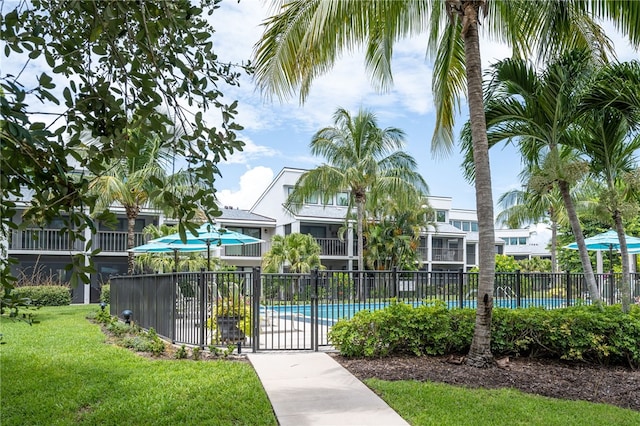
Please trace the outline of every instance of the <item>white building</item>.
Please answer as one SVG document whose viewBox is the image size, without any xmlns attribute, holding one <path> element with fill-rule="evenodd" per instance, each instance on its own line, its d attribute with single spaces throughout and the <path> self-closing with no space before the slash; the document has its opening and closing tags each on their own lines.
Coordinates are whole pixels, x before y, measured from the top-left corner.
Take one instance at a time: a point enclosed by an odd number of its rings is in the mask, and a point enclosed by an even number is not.
<svg viewBox="0 0 640 426">
<path fill-rule="evenodd" d="M 310 199 L 296 215 L 283 207 L 288 195 L 298 179 L 305 170 L 294 168 L 283 168 L 249 210 L 222 208 L 222 214 L 216 221 L 219 226 L 263 239 L 264 243 L 256 245 L 219 247 L 211 253 L 241 270 L 260 266 L 263 253 L 269 249 L 271 237 L 276 234 L 285 235 L 295 232 L 311 234 L 321 246 L 321 262 L 327 269 L 344 270 L 357 268 L 357 253 L 354 223 L 345 223 L 349 193 L 339 193 L 326 203 L 319 199 Z M 435 213 L 435 225 L 424 229 L 419 249 L 423 269 L 433 271 L 452 271 L 467 270 L 478 264 L 478 228 L 476 211 L 453 208 L 451 197 L 429 196 L 428 201 Z M 64 268 L 70 261 L 70 255 L 83 253 L 82 245 L 70 245 L 64 234 L 60 233 L 62 222 L 54 221 L 44 228 L 34 227 L 11 231 L 7 254 L 19 262 L 12 267 L 15 275 L 30 274 L 37 270 L 61 282 L 68 280 L 68 273 Z M 90 285 L 74 290 L 73 301 L 77 303 L 98 302 L 101 284 L 114 274 L 125 274 L 127 270 L 127 220 L 122 207 L 113 209 L 119 219 L 115 230 L 98 223 L 96 235 L 87 234 L 93 239 L 93 247 L 103 250 L 93 258 L 97 272 L 92 277 Z M 508 230 L 496 229 L 495 253 L 512 255 L 519 259 L 535 256 L 550 257 L 545 242 L 529 229 Z M 149 224 L 160 225 L 166 220 L 159 212 L 145 208 L 136 220 L 136 246 L 144 243 L 143 228 Z M 21 220 L 20 210 L 13 219 L 18 224 Z M 22 208 L 26 207 L 27 200 L 22 202 Z"/>
</svg>

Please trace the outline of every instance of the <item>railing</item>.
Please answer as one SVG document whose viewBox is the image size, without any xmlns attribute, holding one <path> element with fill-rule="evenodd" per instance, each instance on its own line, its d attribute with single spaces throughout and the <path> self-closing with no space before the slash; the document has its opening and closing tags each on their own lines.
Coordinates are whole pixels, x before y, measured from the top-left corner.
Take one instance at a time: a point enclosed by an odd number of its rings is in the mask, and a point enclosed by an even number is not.
<svg viewBox="0 0 640 426">
<path fill-rule="evenodd" d="M 93 246 L 100 249 L 104 252 L 125 252 L 128 248 L 127 241 L 128 243 L 128 233 L 125 231 L 98 231 L 96 235 L 93 238 Z M 145 244 L 145 235 L 139 232 L 134 234 L 134 247 Z"/>
<path fill-rule="evenodd" d="M 456 262 L 463 262 L 463 251 L 460 249 L 435 248 L 433 249 L 433 261 Z"/>
<path fill-rule="evenodd" d="M 249 245 L 236 245 L 224 246 L 223 254 L 224 256 L 245 257 L 262 257 L 262 244 L 251 244 Z"/>
<path fill-rule="evenodd" d="M 12 230 L 9 244 L 9 248 L 13 250 L 53 251 L 82 251 L 84 246 L 83 242 L 78 240 L 72 241 L 69 234 L 58 229 L 38 229 Z"/>
<path fill-rule="evenodd" d="M 348 256 L 347 246 L 347 242 L 343 240 L 336 238 L 315 238 L 321 248 L 321 255 L 326 256 Z"/>
</svg>

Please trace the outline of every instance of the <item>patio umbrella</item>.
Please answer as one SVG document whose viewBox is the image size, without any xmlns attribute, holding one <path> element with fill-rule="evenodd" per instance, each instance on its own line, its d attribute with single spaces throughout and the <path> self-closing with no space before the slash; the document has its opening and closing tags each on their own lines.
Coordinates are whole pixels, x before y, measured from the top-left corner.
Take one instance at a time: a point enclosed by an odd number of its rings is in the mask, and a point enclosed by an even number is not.
<svg viewBox="0 0 640 426">
<path fill-rule="evenodd" d="M 175 267 L 176 271 L 178 267 L 178 252 L 194 252 L 205 251 L 209 248 L 204 244 L 192 244 L 172 243 L 150 242 L 149 243 L 126 250 L 135 253 L 165 253 L 174 252 Z"/>
<path fill-rule="evenodd" d="M 196 231 L 195 235 L 189 232 L 186 233 L 186 241 L 183 242 L 179 233 L 170 234 L 150 241 L 150 243 L 183 244 L 187 246 L 194 245 L 206 245 L 208 270 L 210 270 L 210 249 L 211 245 L 219 246 L 234 245 L 239 245 L 254 244 L 264 242 L 264 240 L 226 229 L 217 227 L 209 222 L 200 226 Z"/>
<path fill-rule="evenodd" d="M 610 265 L 611 269 L 613 250 L 619 250 L 620 248 L 619 239 L 617 234 L 613 229 L 605 232 L 585 239 L 585 242 L 587 250 L 596 251 L 609 251 Z M 626 242 L 629 253 L 640 253 L 640 238 L 625 235 Z M 577 243 L 574 242 L 564 247 L 571 249 L 578 249 Z"/>
</svg>

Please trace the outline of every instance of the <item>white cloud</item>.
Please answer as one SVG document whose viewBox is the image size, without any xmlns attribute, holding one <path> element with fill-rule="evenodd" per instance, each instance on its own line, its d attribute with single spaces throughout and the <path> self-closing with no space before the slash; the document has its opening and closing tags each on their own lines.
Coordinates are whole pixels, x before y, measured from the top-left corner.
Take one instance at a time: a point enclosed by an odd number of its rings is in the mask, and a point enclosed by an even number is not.
<svg viewBox="0 0 640 426">
<path fill-rule="evenodd" d="M 239 183 L 239 188 L 227 189 L 220 190 L 217 194 L 218 199 L 223 206 L 229 206 L 242 209 L 249 209 L 272 181 L 273 177 L 273 172 L 269 167 L 259 166 L 246 171 L 240 178 Z"/>
<path fill-rule="evenodd" d="M 228 157 L 226 161 L 221 162 L 221 165 L 228 164 L 246 164 L 251 161 L 256 160 L 261 160 L 267 157 L 273 157 L 281 154 L 278 151 L 270 147 L 262 145 L 258 145 L 249 138 L 241 134 L 238 136 L 245 144 L 242 151 L 237 151 Z"/>
</svg>

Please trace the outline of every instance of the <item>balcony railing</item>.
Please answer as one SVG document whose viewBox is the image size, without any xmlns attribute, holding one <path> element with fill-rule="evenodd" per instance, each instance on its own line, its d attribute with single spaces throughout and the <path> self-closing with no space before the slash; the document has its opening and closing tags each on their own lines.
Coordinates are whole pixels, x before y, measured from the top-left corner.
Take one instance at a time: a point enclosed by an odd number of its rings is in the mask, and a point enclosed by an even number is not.
<svg viewBox="0 0 640 426">
<path fill-rule="evenodd" d="M 437 248 L 433 248 L 433 261 L 454 262 L 463 262 L 463 250 L 459 249 Z"/>
<path fill-rule="evenodd" d="M 321 255 L 328 256 L 348 256 L 347 246 L 347 242 L 336 238 L 315 238 L 321 248 Z M 354 248 L 354 255 L 356 250 Z"/>
<path fill-rule="evenodd" d="M 224 246 L 223 256 L 244 257 L 262 257 L 262 244 L 251 244 L 249 245 L 235 245 Z"/>
<path fill-rule="evenodd" d="M 84 246 L 83 241 L 72 241 L 69 234 L 58 229 L 38 229 L 12 230 L 9 246 L 10 249 L 17 250 L 50 251 L 82 251 Z"/>
<path fill-rule="evenodd" d="M 128 249 L 127 245 L 128 235 L 127 231 L 100 231 L 93 237 L 93 247 L 101 249 L 104 252 L 123 252 Z M 145 244 L 145 237 L 143 233 L 134 233 L 134 247 Z"/>
</svg>

